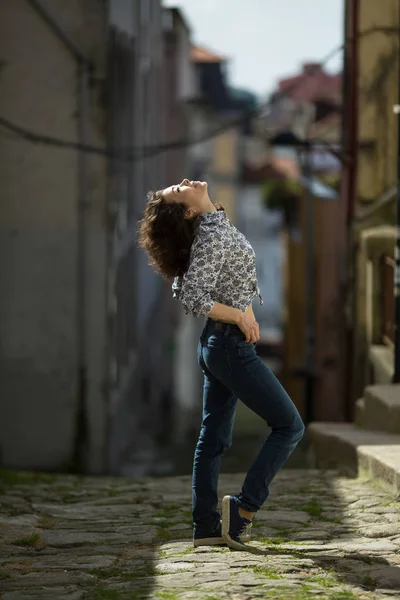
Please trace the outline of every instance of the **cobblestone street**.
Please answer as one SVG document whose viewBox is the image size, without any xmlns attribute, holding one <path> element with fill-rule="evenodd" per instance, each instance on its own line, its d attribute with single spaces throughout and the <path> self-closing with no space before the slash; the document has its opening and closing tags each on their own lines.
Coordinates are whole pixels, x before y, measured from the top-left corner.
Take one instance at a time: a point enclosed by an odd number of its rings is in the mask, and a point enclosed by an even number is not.
<svg viewBox="0 0 400 600">
<path fill-rule="evenodd" d="M 255 518 L 249 552 L 232 551 L 225 547 L 194 548 L 191 542 L 191 476 L 133 479 L 37 475 L 4 472 L 2 476 L 0 529 L 1 533 L 0 588 L 3 600 L 81 600 L 153 599 L 245 600 L 255 598 L 343 600 L 350 599 L 400 598 L 400 504 L 372 482 L 341 477 L 330 471 L 284 469 L 273 482 L 270 497 Z M 220 474 L 219 499 L 226 493 L 238 493 L 244 474 Z"/>
</svg>

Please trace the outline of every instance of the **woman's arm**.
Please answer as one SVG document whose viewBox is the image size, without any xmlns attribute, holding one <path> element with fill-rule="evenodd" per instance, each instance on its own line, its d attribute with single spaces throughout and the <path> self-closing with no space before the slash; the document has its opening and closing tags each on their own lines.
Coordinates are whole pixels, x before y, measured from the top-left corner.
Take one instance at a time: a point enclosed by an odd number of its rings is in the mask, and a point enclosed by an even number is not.
<svg viewBox="0 0 400 600">
<path fill-rule="evenodd" d="M 207 316 L 216 320 L 234 324 L 238 324 L 242 315 L 244 314 L 251 315 L 253 318 L 254 316 L 252 304 L 246 309 L 245 313 L 239 309 L 231 307 L 227 305 L 218 302 L 214 302 L 212 310 L 208 314 Z"/>
<path fill-rule="evenodd" d="M 190 262 L 189 268 L 182 278 L 180 282 L 174 281 L 172 288 L 176 298 L 181 302 L 186 314 L 191 314 L 197 317 L 207 316 L 213 306 L 211 295 L 214 290 L 221 270 L 224 262 L 226 251 L 226 246 L 223 239 L 218 234 L 218 227 L 214 224 L 210 223 L 208 229 L 204 231 L 203 235 L 194 241 L 191 249 Z"/>
<path fill-rule="evenodd" d="M 208 314 L 208 317 L 224 322 L 236 324 L 246 336 L 246 342 L 255 342 L 259 340 L 259 326 L 255 318 L 251 303 L 244 313 L 239 309 L 222 304 L 218 302 L 214 302 L 212 309 Z"/>
<path fill-rule="evenodd" d="M 172 288 L 175 297 L 181 302 L 186 314 L 192 314 L 197 317 L 205 316 L 226 322 L 237 324 L 246 337 L 246 341 L 256 342 L 259 338 L 258 324 L 255 320 L 251 304 L 245 312 L 212 300 L 212 295 L 226 255 L 226 246 L 223 239 L 218 234 L 218 228 L 211 225 L 201 238 L 197 239 L 192 245 L 190 265 L 181 282 L 174 280 Z"/>
<path fill-rule="evenodd" d="M 228 306 L 218 302 L 214 301 L 213 306 L 211 310 L 207 316 L 216 320 L 219 320 L 227 323 L 238 324 L 240 317 L 243 313 L 240 309 Z"/>
</svg>

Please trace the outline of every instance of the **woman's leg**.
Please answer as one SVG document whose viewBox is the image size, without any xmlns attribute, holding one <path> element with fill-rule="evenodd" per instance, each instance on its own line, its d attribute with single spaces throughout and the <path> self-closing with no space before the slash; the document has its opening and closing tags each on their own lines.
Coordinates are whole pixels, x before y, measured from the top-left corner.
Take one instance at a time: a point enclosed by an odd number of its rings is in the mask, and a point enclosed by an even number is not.
<svg viewBox="0 0 400 600">
<path fill-rule="evenodd" d="M 207 533 L 213 530 L 219 523 L 221 516 L 217 510 L 218 500 L 218 483 L 221 455 L 232 445 L 232 435 L 236 409 L 237 397 L 211 373 L 205 364 L 202 355 L 201 341 L 198 351 L 198 359 L 204 374 L 203 401 L 203 410 L 200 434 L 195 451 L 194 458 L 192 481 L 192 502 L 194 527 L 197 534 Z"/>
<path fill-rule="evenodd" d="M 220 362 L 216 364 L 212 354 L 205 356 L 206 366 L 212 370 L 228 389 L 271 427 L 271 432 L 249 470 L 242 487 L 241 493 L 237 495 L 241 507 L 247 511 L 254 513 L 263 505 L 269 494 L 269 486 L 274 477 L 284 464 L 304 434 L 304 425 L 294 404 L 278 380 L 257 354 L 253 344 L 240 341 L 231 337 L 226 347 L 226 365 Z"/>
</svg>

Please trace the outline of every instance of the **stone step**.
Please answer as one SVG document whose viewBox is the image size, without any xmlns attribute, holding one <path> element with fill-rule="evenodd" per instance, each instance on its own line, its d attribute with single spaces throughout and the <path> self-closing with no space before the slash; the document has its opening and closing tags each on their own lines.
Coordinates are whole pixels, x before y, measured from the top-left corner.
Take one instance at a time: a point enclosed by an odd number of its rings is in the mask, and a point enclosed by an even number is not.
<svg viewBox="0 0 400 600">
<path fill-rule="evenodd" d="M 309 466 L 313 468 L 331 469 L 335 468 L 347 475 L 353 475 L 364 474 L 377 480 L 385 486 L 389 492 L 396 497 L 400 497 L 400 435 L 361 429 L 351 423 L 335 422 L 313 422 L 307 426 L 308 437 L 310 441 L 309 456 Z"/>
<path fill-rule="evenodd" d="M 358 411 L 358 424 L 363 428 L 376 431 L 384 431 L 391 433 L 400 434 L 400 384 L 387 384 L 385 385 L 377 385 L 367 386 L 364 391 L 364 405 L 362 409 L 359 404 Z"/>
</svg>

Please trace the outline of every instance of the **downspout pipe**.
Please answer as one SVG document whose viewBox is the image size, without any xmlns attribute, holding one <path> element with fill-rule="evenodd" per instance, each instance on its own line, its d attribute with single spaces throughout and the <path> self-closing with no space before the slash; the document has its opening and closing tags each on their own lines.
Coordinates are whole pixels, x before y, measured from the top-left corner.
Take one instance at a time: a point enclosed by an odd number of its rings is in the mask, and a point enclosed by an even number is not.
<svg viewBox="0 0 400 600">
<path fill-rule="evenodd" d="M 74 448 L 70 468 L 73 472 L 84 472 L 87 464 L 87 445 L 88 437 L 87 406 L 87 380 L 88 374 L 87 353 L 87 307 L 86 286 L 87 264 L 87 241 L 88 217 L 87 213 L 88 193 L 88 161 L 87 154 L 82 150 L 77 150 L 77 197 L 76 201 L 77 231 L 76 275 L 77 284 L 76 291 L 77 389 Z M 51 30 L 75 59 L 77 68 L 76 84 L 77 104 L 77 137 L 79 146 L 83 148 L 88 142 L 88 130 L 90 106 L 89 97 L 89 90 L 94 68 L 93 62 L 84 54 L 65 30 L 51 13 L 43 6 L 39 0 L 26 0 L 31 7 L 47 24 Z"/>
<path fill-rule="evenodd" d="M 352 225 L 354 216 L 354 209 L 356 197 L 358 138 L 358 41 L 359 19 L 359 0 L 347 0 L 345 6 L 345 50 L 343 92 L 344 103 L 343 126 L 342 132 L 344 153 L 348 158 L 345 168 L 343 185 L 344 217 L 342 222 L 344 229 L 344 254 L 346 258 L 342 265 L 343 298 L 345 305 L 348 301 L 350 290 L 354 276 L 349 273 L 348 265 L 352 263 L 353 245 Z M 345 400 L 344 409 L 344 415 L 347 420 L 353 420 L 354 403 L 353 394 L 353 363 L 355 306 L 353 293 L 353 300 L 351 308 L 352 322 L 349 328 L 346 317 L 344 320 L 343 337 L 344 365 L 343 369 L 344 381 L 344 396 Z"/>
<path fill-rule="evenodd" d="M 87 355 L 87 302 L 86 291 L 87 269 L 88 193 L 88 156 L 85 151 L 79 150 L 77 160 L 78 179 L 77 208 L 77 262 L 76 266 L 77 278 L 77 362 L 78 374 L 77 406 L 75 430 L 74 457 L 74 471 L 83 472 L 87 463 L 87 443 L 88 439 L 87 406 L 87 382 L 88 374 Z M 89 104 L 89 72 L 86 64 L 80 61 L 78 65 L 77 81 L 78 111 L 78 142 L 81 148 L 88 143 Z"/>
<path fill-rule="evenodd" d="M 350 18 L 350 48 L 348 68 L 350 105 L 348 115 L 349 120 L 348 124 L 349 130 L 348 147 L 348 151 L 350 158 L 347 204 L 347 225 L 350 230 L 353 221 L 357 189 L 356 186 L 357 180 L 358 136 L 359 132 L 358 121 L 359 114 L 358 83 L 359 42 L 359 0 L 352 0 L 351 4 L 352 6 Z"/>
<path fill-rule="evenodd" d="M 395 107 L 398 117 L 398 129 L 397 134 L 398 138 L 397 145 L 397 182 L 396 205 L 396 234 L 395 257 L 394 280 L 394 294 L 395 304 L 394 327 L 394 368 L 393 383 L 400 383 L 400 7 L 398 7 L 399 34 L 398 41 L 398 95 L 397 106 Z"/>
</svg>

